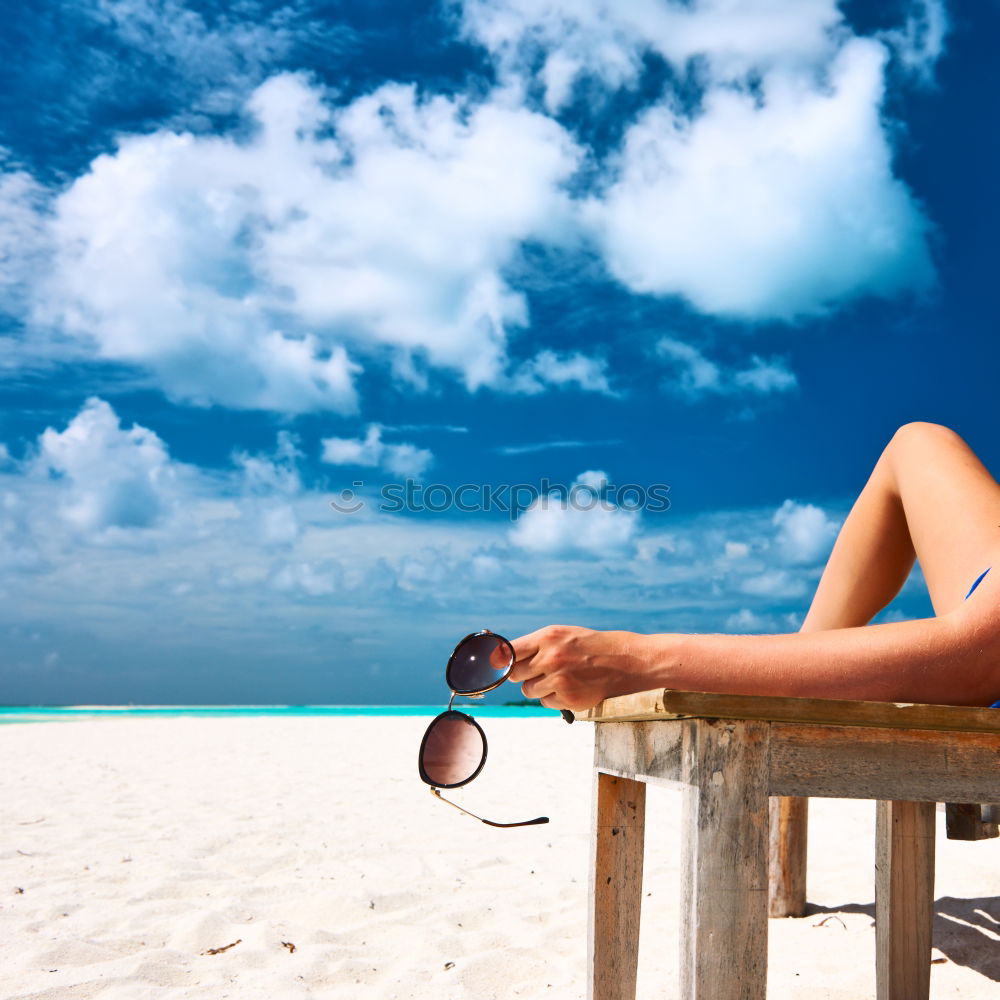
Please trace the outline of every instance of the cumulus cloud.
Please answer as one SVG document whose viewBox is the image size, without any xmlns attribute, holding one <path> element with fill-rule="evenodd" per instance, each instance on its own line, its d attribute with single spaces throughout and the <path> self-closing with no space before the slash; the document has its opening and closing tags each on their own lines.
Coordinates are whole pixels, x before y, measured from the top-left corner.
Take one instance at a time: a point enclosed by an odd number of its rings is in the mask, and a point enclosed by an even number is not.
<svg viewBox="0 0 1000 1000">
<path fill-rule="evenodd" d="M 581 473 L 567 491 L 557 491 L 538 498 L 520 515 L 508 534 L 509 541 L 516 547 L 534 553 L 559 554 L 583 553 L 598 556 L 604 556 L 620 552 L 630 546 L 639 531 L 639 517 L 636 512 L 623 509 L 601 496 L 607 481 L 606 473 L 594 470 Z"/>
<path fill-rule="evenodd" d="M 420 97 L 413 86 L 388 84 L 342 108 L 332 108 L 322 91 L 297 74 L 276 76 L 253 92 L 246 109 L 256 128 L 250 139 L 160 132 L 123 138 L 115 152 L 101 157 L 53 203 L 54 266 L 36 296 L 33 321 L 65 331 L 106 359 L 133 363 L 151 371 L 169 394 L 180 400 L 295 413 L 326 408 L 349 414 L 357 408 L 358 355 L 390 357 L 398 373 L 419 385 L 428 366 L 454 371 L 470 389 L 502 380 L 508 333 L 528 323 L 526 300 L 500 274 L 523 240 L 556 236 L 570 205 L 561 188 L 581 153 L 557 123 L 495 95 L 479 104 L 462 98 Z M 599 369 L 579 359 L 544 356 L 531 371 L 537 381 L 603 388 Z"/>
<path fill-rule="evenodd" d="M 364 438 L 349 438 L 329 437 L 322 440 L 322 461 L 330 464 L 378 467 L 396 476 L 415 478 L 420 477 L 433 462 L 433 453 L 410 443 L 388 444 L 381 439 L 382 427 L 376 423 L 367 427 Z"/>
<path fill-rule="evenodd" d="M 557 113 L 572 97 L 574 84 L 581 78 L 595 78 L 606 88 L 634 87 L 639 83 L 645 54 L 655 53 L 680 68 L 696 58 L 714 80 L 733 82 L 751 71 L 813 63 L 827 55 L 843 22 L 836 0 L 695 0 L 691 2 L 642 0 L 621 5 L 610 0 L 555 0 L 541 5 L 530 0 L 462 0 L 462 26 L 467 36 L 483 45 L 494 56 L 503 75 L 508 78 L 536 77 L 543 87 L 545 107 Z"/>
<path fill-rule="evenodd" d="M 591 200 L 588 214 L 612 274 L 635 292 L 680 296 L 704 313 L 750 320 L 788 319 L 821 312 L 846 299 L 868 293 L 887 296 L 926 285 L 934 274 L 925 239 L 929 225 L 904 184 L 892 175 L 890 149 L 881 118 L 885 48 L 870 39 L 854 39 L 840 48 L 821 88 L 807 75 L 774 70 L 762 77 L 759 94 L 720 86 L 706 92 L 701 113 L 691 119 L 668 101 L 649 109 L 628 129 L 614 179 L 602 197 Z"/>
<path fill-rule="evenodd" d="M 679 297 L 703 313 L 745 320 L 795 320 L 862 295 L 891 295 L 927 285 L 934 273 L 925 241 L 930 224 L 894 170 L 882 109 L 888 56 L 926 76 L 942 52 L 948 24 L 941 0 L 915 0 L 903 25 L 868 39 L 853 34 L 834 0 L 701 0 L 612 4 L 604 0 L 467 0 L 459 7 L 462 32 L 485 47 L 498 69 L 499 85 L 449 97 L 390 82 L 345 104 L 301 74 L 279 73 L 256 86 L 268 66 L 290 53 L 308 26 L 299 5 L 265 10 L 254 4 L 209 18 L 173 0 L 91 0 L 87 14 L 132 47 L 198 76 L 239 122 L 221 134 L 195 134 L 174 124 L 145 135 L 126 135 L 63 190 L 46 190 L 21 169 L 0 172 L 0 283 L 8 308 L 28 320 L 31 344 L 0 342 L 0 364 L 17 355 L 84 356 L 135 366 L 177 401 L 294 413 L 324 410 L 355 414 L 363 372 L 387 365 L 397 380 L 421 390 L 440 372 L 458 378 L 467 388 L 533 394 L 557 388 L 618 395 L 604 358 L 532 345 L 511 364 L 509 342 L 532 325 L 523 271 L 529 245 L 573 260 L 597 250 L 611 276 L 635 293 Z M 587 148 L 557 117 L 585 78 L 603 94 L 640 85 L 648 55 L 667 60 L 691 92 L 665 92 L 628 124 L 618 149 Z M 783 364 L 754 357 L 750 367 L 727 375 L 692 357 L 685 378 L 695 393 L 725 384 L 750 392 L 780 392 L 794 383 Z"/>
<path fill-rule="evenodd" d="M 798 384 L 797 377 L 788 368 L 782 359 L 765 360 L 756 355 L 752 355 L 750 368 L 734 372 L 733 380 L 738 387 L 762 394 L 785 391 L 795 388 Z"/>
<path fill-rule="evenodd" d="M 575 487 L 580 487 L 591 492 L 596 497 L 601 497 L 608 486 L 609 480 L 608 474 L 602 470 L 586 470 L 576 476 L 573 485 Z"/>
<path fill-rule="evenodd" d="M 840 526 L 839 522 L 829 518 L 825 511 L 813 504 L 799 504 L 788 498 L 774 514 L 772 522 L 776 528 L 775 545 L 783 561 L 790 565 L 814 565 L 826 559 L 836 538 Z"/>
<path fill-rule="evenodd" d="M 906 24 L 875 39 L 855 36 L 833 0 L 702 0 L 614 4 L 604 0 L 560 0 L 542 5 L 526 0 L 463 0 L 463 31 L 492 53 L 502 77 L 532 92 L 541 86 L 544 107 L 556 114 L 570 101 L 580 80 L 596 81 L 605 91 L 640 85 L 645 58 L 652 53 L 667 61 L 697 94 L 670 90 L 626 129 L 622 148 L 610 158 L 604 186 L 586 202 L 584 216 L 613 276 L 633 292 L 681 297 L 700 312 L 746 320 L 787 320 L 823 312 L 848 299 L 865 294 L 888 296 L 926 286 L 934 275 L 925 237 L 930 226 L 906 186 L 893 175 L 889 140 L 881 115 L 889 46 L 913 72 L 928 73 L 943 51 L 946 23 L 942 0 L 914 0 Z"/>
<path fill-rule="evenodd" d="M 41 436 L 33 467 L 36 472 L 66 479 L 69 489 L 60 512 L 69 523 L 83 532 L 100 532 L 110 528 L 139 529 L 154 527 L 171 505 L 175 471 L 164 443 L 154 432 L 136 424 L 126 431 L 108 403 L 92 397 L 62 432 L 48 427 Z"/>
<path fill-rule="evenodd" d="M 296 542 L 300 533 L 300 525 L 292 502 L 303 492 L 298 463 L 304 456 L 295 437 L 287 431 L 279 431 L 273 453 L 251 454 L 240 450 L 233 455 L 234 464 L 239 473 L 236 489 L 243 498 L 240 508 L 240 513 L 250 536 L 257 543 L 270 547 L 288 547 Z"/>
<path fill-rule="evenodd" d="M 293 496 L 301 491 L 302 485 L 297 462 L 303 457 L 296 436 L 285 430 L 278 432 L 276 446 L 273 453 L 253 454 L 239 450 L 233 456 L 236 467 L 241 471 L 242 491 L 249 495 L 260 496 L 282 495 Z"/>
<path fill-rule="evenodd" d="M 589 357 L 577 351 L 563 355 L 551 350 L 543 350 L 531 359 L 521 364 L 513 373 L 506 387 L 512 392 L 533 395 L 544 391 L 548 388 L 574 386 L 580 390 L 596 392 L 606 395 L 616 395 L 611 387 L 606 370 L 607 362 L 603 359 Z"/>
<path fill-rule="evenodd" d="M 0 468 L 0 640 L 9 654 L 0 666 L 21 662 L 42 663 L 45 652 L 61 652 L 67 670 L 57 676 L 81 693 L 108 671 L 108 662 L 133 663 L 142 650 L 168 649 L 172 676 L 208 667 L 238 664 L 238 684 L 252 683 L 275 668 L 310 662 L 321 685 L 338 684 L 380 655 L 381 631 L 365 624 L 390 618 L 417 651 L 405 663 L 384 659 L 394 684 L 414 684 L 408 697 L 427 697 L 414 677 L 414 661 L 431 662 L 442 641 L 442 621 L 473 620 L 519 634 L 553 621 L 644 631 L 786 631 L 797 627 L 819 575 L 819 566 L 787 562 L 777 542 L 773 507 L 670 516 L 669 527 L 618 509 L 562 511 L 537 505 L 510 529 L 497 519 L 397 516 L 369 508 L 350 516 L 333 516 L 323 494 L 301 481 L 301 446 L 284 432 L 269 451 L 234 454 L 230 465 L 204 471 L 177 463 L 156 431 L 131 425 L 100 400 L 92 400 L 62 426 L 42 434 L 25 459 Z M 917 572 L 902 594 L 908 618 L 931 613 Z M 593 467 L 575 481 L 599 492 L 609 476 Z M 145 500 L 136 513 L 117 504 L 126 483 Z M 45 640 L 40 655 L 17 628 L 26 623 Z M 339 651 L 332 674 L 329 649 Z"/>
<path fill-rule="evenodd" d="M 709 359 L 694 346 L 670 337 L 663 337 L 655 345 L 655 353 L 667 362 L 672 371 L 672 380 L 667 384 L 683 395 L 694 398 L 709 394 L 755 393 L 763 395 L 775 392 L 789 391 L 797 386 L 797 378 L 788 368 L 786 362 L 779 358 L 766 361 L 756 355 L 752 355 L 750 367 L 745 369 L 727 368 Z"/>
<path fill-rule="evenodd" d="M 804 617 L 794 612 L 787 613 L 783 615 L 761 614 L 746 608 L 742 608 L 725 619 L 725 632 L 741 634 L 782 633 L 797 631 Z"/>
<path fill-rule="evenodd" d="M 800 576 L 796 575 L 785 569 L 772 569 L 742 579 L 739 588 L 742 593 L 764 598 L 781 599 L 796 598 L 804 596 L 807 591 L 807 584 Z"/>
</svg>

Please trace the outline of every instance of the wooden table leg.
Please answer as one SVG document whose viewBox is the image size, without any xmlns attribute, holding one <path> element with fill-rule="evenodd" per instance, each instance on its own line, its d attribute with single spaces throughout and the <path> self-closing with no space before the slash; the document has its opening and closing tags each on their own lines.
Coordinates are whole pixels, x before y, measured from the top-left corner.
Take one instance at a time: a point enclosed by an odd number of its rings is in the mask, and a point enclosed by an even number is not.
<svg viewBox="0 0 1000 1000">
<path fill-rule="evenodd" d="M 806 900 L 808 797 L 781 796 L 770 798 L 769 869 L 769 916 L 774 917 L 801 917 L 805 914 Z"/>
<path fill-rule="evenodd" d="M 644 783 L 597 772 L 594 799 L 588 957 L 588 997 L 592 1000 L 634 1000 L 635 996 L 642 888 L 646 787 Z"/>
<path fill-rule="evenodd" d="M 768 724 L 763 722 L 722 722 L 711 720 L 694 720 L 689 724 L 685 766 L 687 770 L 684 807 L 681 920 L 681 997 L 685 1000 L 762 1000 L 766 995 L 768 886 Z"/>
<path fill-rule="evenodd" d="M 878 801 L 876 832 L 876 963 L 878 1000 L 926 1000 L 929 996 L 934 888 L 935 802 Z"/>
</svg>

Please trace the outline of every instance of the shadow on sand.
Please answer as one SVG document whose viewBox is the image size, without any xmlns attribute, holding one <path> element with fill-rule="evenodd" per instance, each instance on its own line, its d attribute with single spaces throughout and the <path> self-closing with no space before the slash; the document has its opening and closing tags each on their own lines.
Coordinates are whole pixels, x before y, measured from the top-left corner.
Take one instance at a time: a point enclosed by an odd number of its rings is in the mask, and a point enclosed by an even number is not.
<svg viewBox="0 0 1000 1000">
<path fill-rule="evenodd" d="M 966 899 L 944 896 L 934 900 L 933 946 L 951 962 L 968 968 L 995 982 L 1000 982 L 1000 897 L 995 896 Z M 847 904 L 826 907 L 813 904 L 807 904 L 805 918 L 818 914 L 863 913 L 871 917 L 874 925 L 875 904 Z"/>
</svg>

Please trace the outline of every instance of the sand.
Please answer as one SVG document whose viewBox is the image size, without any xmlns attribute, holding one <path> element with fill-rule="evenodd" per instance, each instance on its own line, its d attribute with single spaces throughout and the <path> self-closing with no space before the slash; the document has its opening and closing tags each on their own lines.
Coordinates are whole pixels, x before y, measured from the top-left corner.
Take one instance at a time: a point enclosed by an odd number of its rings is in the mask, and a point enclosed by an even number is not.
<svg viewBox="0 0 1000 1000">
<path fill-rule="evenodd" d="M 454 797 L 498 821 L 549 814 L 549 826 L 492 830 L 435 801 L 416 775 L 415 756 L 426 718 L 109 719 L 0 726 L 0 997 L 55 1000 L 179 998 L 431 998 L 584 997 L 592 727 L 553 720 L 484 719 L 491 757 L 479 779 Z M 810 823 L 810 915 L 770 922 L 768 997 L 852 999 L 874 996 L 873 862 L 874 804 L 813 799 Z M 940 812 L 932 997 L 1000 998 L 1000 841 L 961 843 L 946 840 Z M 649 791 L 646 874 L 638 997 L 676 997 L 680 794 L 655 787 Z"/>
</svg>

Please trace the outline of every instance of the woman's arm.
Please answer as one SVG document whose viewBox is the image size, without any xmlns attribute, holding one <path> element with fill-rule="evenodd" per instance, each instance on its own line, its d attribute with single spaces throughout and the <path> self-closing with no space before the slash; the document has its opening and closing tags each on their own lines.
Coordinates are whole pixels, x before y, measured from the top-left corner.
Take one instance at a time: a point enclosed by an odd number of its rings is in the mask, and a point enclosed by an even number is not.
<svg viewBox="0 0 1000 1000">
<path fill-rule="evenodd" d="M 1000 697 L 1000 618 L 974 616 L 962 610 L 935 618 L 823 631 L 773 635 L 669 634 L 644 635 L 630 632 L 601 632 L 569 626 L 549 626 L 514 641 L 516 661 L 510 680 L 522 683 L 525 696 L 539 698 L 550 707 L 583 710 L 611 696 L 658 688 L 762 695 L 975 705 L 988 705 Z"/>
</svg>

